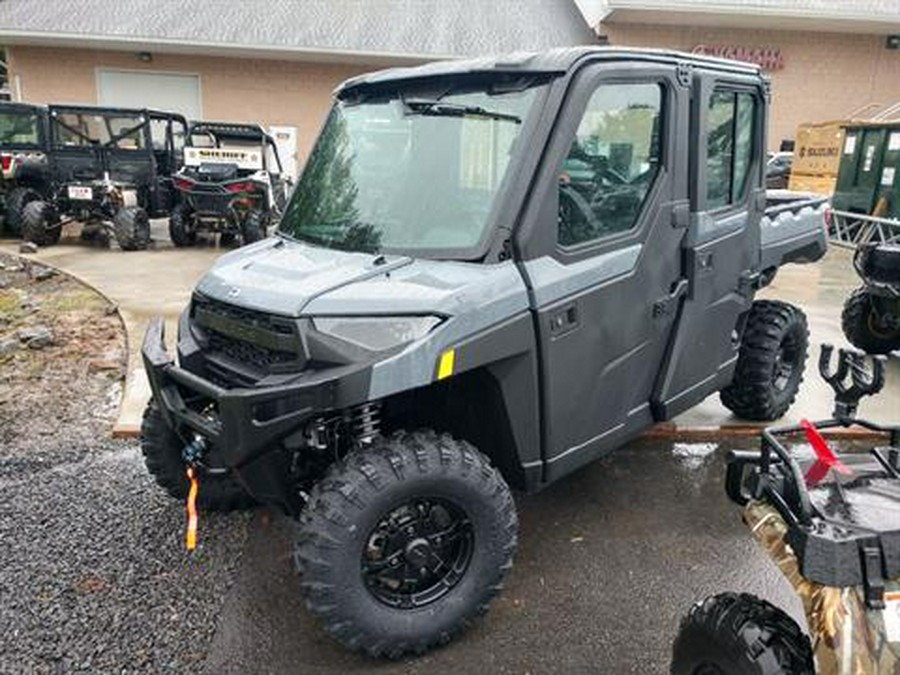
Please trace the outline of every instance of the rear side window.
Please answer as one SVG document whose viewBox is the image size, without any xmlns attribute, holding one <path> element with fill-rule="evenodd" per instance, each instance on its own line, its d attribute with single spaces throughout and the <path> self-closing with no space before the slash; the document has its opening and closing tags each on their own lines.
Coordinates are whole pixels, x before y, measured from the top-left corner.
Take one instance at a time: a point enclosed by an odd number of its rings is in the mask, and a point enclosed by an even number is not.
<svg viewBox="0 0 900 675">
<path fill-rule="evenodd" d="M 707 120 L 707 209 L 715 209 L 743 202 L 747 193 L 749 182 L 749 172 L 754 153 L 754 134 L 756 110 L 755 98 L 751 93 L 722 90 L 716 90 L 710 98 Z"/>
<path fill-rule="evenodd" d="M 592 96 L 577 130 L 576 136 L 562 165 L 559 178 L 559 242 L 564 248 L 630 230 L 636 226 L 642 206 L 659 169 L 662 87 L 654 83 L 617 83 L 599 86 Z"/>
</svg>

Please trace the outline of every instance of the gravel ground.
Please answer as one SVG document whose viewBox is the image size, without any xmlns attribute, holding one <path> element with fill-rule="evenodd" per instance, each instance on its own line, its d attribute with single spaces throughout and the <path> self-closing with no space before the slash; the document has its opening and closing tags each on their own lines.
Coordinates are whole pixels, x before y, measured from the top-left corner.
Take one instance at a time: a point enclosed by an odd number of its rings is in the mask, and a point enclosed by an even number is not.
<svg viewBox="0 0 900 675">
<path fill-rule="evenodd" d="M 8 333 L 19 324 L 39 321 L 51 326 L 58 339 L 44 350 L 18 350 L 13 357 L 0 361 L 0 519 L 0 673 L 180 673 L 198 669 L 206 654 L 247 535 L 249 514 L 201 515 L 199 548 L 189 556 L 183 548 L 184 506 L 168 498 L 147 475 L 137 442 L 111 441 L 109 435 L 118 400 L 118 381 L 105 366 L 94 370 L 83 366 L 93 358 L 108 359 L 107 348 L 125 347 L 121 329 L 107 334 L 100 317 L 106 317 L 105 302 L 68 278 L 33 282 L 2 271 L 8 281 L 0 310 Z M 8 299 L 23 289 L 39 301 L 40 311 L 23 313 Z M 75 313 L 65 297 L 82 298 Z"/>
</svg>

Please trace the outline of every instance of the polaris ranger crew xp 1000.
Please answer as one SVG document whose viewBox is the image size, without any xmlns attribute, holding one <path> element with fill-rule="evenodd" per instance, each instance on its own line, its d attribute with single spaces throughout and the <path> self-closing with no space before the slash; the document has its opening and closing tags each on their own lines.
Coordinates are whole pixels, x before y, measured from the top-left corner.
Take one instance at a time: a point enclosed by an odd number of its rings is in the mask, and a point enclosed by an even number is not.
<svg viewBox="0 0 900 675">
<path fill-rule="evenodd" d="M 534 492 L 628 441 L 657 421 L 670 419 L 718 390 L 731 410 L 749 419 L 775 419 L 789 408 L 801 380 L 808 343 L 803 312 L 779 301 L 754 302 L 754 295 L 784 263 L 814 261 L 825 253 L 824 200 L 803 198 L 768 209 L 763 184 L 768 83 L 756 66 L 683 54 L 603 48 L 584 48 L 383 71 L 344 82 L 273 237 L 221 256 L 199 284 L 180 320 L 176 360 L 166 352 L 161 321 L 151 323 L 142 351 L 153 394 L 143 422 L 143 453 L 159 484 L 193 508 L 228 509 L 259 501 L 277 506 L 298 519 L 295 558 L 307 604 L 331 635 L 351 648 L 390 658 L 445 643 L 485 610 L 510 568 L 517 541 L 517 516 L 509 487 Z"/>
</svg>

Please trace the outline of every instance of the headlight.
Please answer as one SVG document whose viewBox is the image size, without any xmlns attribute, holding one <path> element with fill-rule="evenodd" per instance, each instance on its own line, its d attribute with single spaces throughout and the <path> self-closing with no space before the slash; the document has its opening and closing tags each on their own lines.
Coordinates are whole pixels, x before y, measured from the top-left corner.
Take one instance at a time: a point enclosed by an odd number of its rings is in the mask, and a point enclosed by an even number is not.
<svg viewBox="0 0 900 675">
<path fill-rule="evenodd" d="M 372 351 L 382 351 L 400 346 L 423 337 L 442 321 L 438 316 L 413 316 L 409 317 L 319 317 L 313 319 L 315 330 Z"/>
</svg>

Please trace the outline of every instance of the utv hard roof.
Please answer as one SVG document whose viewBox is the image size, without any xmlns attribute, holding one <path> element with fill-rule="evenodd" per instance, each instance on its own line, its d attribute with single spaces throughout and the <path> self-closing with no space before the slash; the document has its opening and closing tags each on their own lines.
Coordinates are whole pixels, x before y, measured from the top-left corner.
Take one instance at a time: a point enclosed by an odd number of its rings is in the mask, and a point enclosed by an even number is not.
<svg viewBox="0 0 900 675">
<path fill-rule="evenodd" d="M 500 74 L 515 75 L 543 75 L 563 74 L 586 60 L 635 61 L 672 64 L 687 63 L 698 67 L 736 74 L 753 75 L 761 74 L 759 67 L 749 63 L 670 50 L 639 48 L 583 46 L 557 49 L 541 52 L 517 52 L 509 54 L 472 59 L 433 62 L 421 66 L 386 69 L 348 79 L 337 88 L 336 95 L 340 97 L 357 91 L 399 83 L 439 77 Z"/>
<path fill-rule="evenodd" d="M 189 134 L 200 133 L 210 133 L 219 136 L 223 136 L 232 138 L 272 140 L 268 133 L 259 124 L 249 123 L 211 121 L 196 121 L 191 123 L 190 127 Z"/>
</svg>

